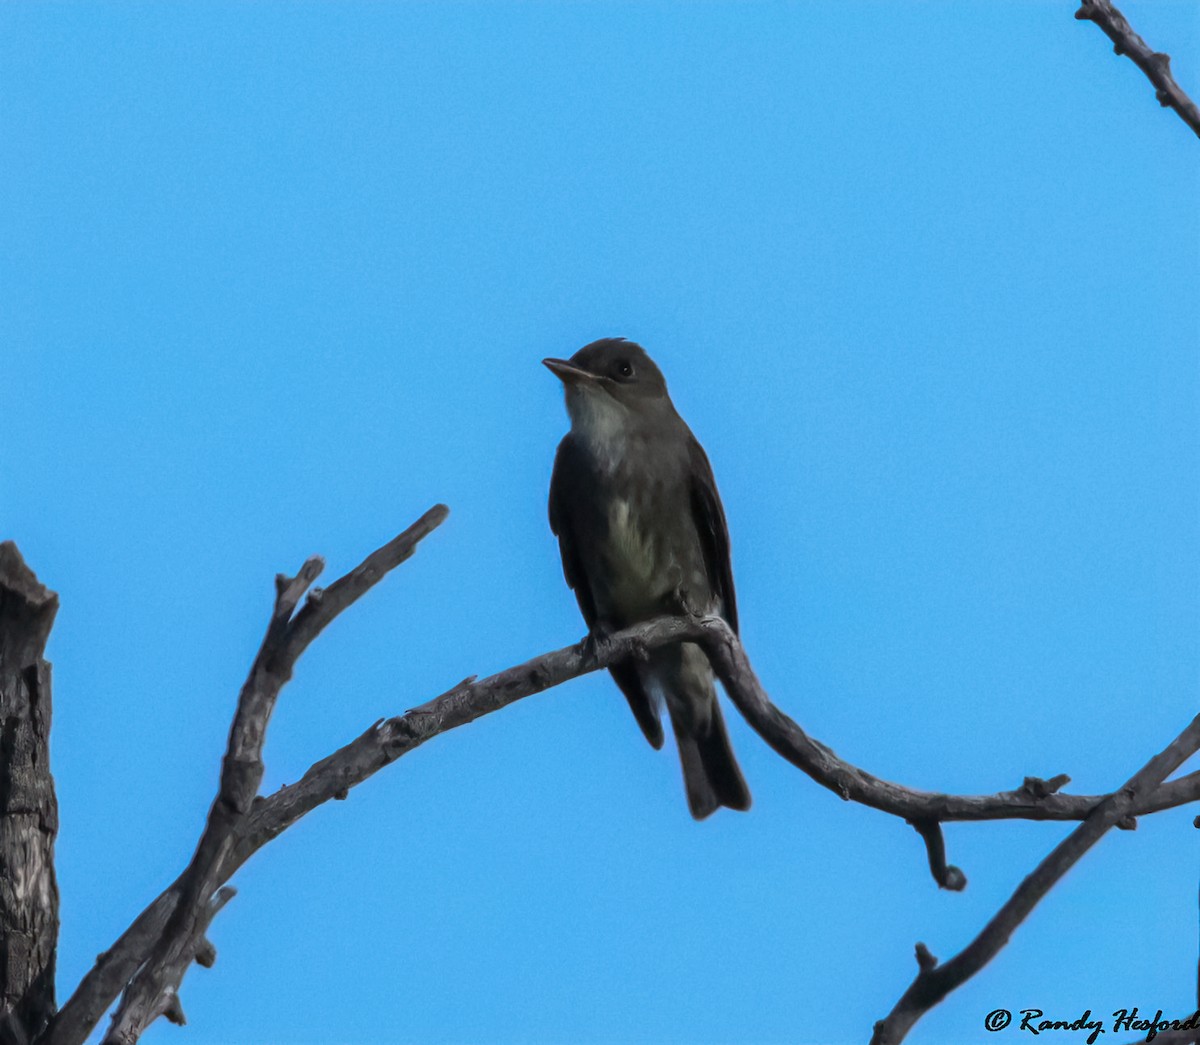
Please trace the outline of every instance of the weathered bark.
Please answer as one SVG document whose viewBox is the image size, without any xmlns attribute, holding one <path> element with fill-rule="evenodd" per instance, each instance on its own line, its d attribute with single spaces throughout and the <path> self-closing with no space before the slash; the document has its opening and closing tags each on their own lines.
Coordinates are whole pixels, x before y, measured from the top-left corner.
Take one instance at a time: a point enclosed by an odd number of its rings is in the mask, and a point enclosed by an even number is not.
<svg viewBox="0 0 1200 1045">
<path fill-rule="evenodd" d="M 58 606 L 57 595 L 40 584 L 12 542 L 0 543 L 0 1045 L 22 1045 L 42 1031 L 55 1009 L 54 979 L 59 920 L 59 900 L 52 853 L 58 824 L 57 804 L 49 760 L 49 734 L 51 722 L 50 666 L 42 657 Z"/>
<path fill-rule="evenodd" d="M 1169 55 L 1154 51 L 1133 28 L 1121 12 L 1108 0 L 1083 0 L 1075 15 L 1075 19 L 1092 21 L 1113 41 L 1115 54 L 1128 56 L 1145 74 L 1155 88 L 1156 98 L 1163 108 L 1172 107 L 1196 135 L 1200 137 L 1200 109 L 1180 87 L 1171 73 Z"/>
</svg>

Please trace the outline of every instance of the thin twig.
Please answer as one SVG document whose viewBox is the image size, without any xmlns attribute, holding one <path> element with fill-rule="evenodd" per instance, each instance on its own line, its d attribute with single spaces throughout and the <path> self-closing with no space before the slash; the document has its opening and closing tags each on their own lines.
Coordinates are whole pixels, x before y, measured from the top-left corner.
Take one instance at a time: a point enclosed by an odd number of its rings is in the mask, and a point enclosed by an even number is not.
<svg viewBox="0 0 1200 1045">
<path fill-rule="evenodd" d="M 1083 0 L 1075 15 L 1075 19 L 1093 21 L 1113 42 L 1116 55 L 1126 55 L 1142 70 L 1156 89 L 1156 97 L 1161 106 L 1173 108 L 1194 133 L 1200 136 L 1200 109 L 1177 84 L 1171 72 L 1169 55 L 1154 51 L 1133 28 L 1121 12 L 1108 0 Z"/>
<path fill-rule="evenodd" d="M 876 1024 L 871 1045 L 898 1045 L 921 1016 L 984 967 L 1006 944 L 1009 938 L 1043 897 L 1106 832 L 1132 813 L 1140 796 L 1157 788 L 1165 778 L 1200 748 L 1200 716 L 1196 717 L 1177 737 L 1118 790 L 1103 800 L 1088 817 L 1046 856 L 967 947 L 942 965 L 930 960 L 919 960 L 919 973 L 888 1016 Z"/>
<path fill-rule="evenodd" d="M 959 867 L 947 863 L 944 837 L 941 825 L 937 820 L 915 820 L 910 822 L 925 843 L 931 873 L 939 887 L 952 891 L 962 891 L 967 883 L 966 876 Z"/>
</svg>

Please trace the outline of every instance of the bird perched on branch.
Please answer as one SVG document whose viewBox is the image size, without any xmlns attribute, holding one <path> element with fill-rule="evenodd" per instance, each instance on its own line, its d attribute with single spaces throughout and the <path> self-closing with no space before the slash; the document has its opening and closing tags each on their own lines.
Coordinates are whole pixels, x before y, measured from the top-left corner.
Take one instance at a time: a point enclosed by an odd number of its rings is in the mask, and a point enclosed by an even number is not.
<svg viewBox="0 0 1200 1045">
<path fill-rule="evenodd" d="M 726 520 L 707 456 L 672 404 L 663 375 L 641 346 L 620 337 L 588 343 L 568 360 L 550 358 L 542 361 L 563 383 L 571 428 L 558 447 L 550 489 L 550 527 L 558 538 L 564 571 L 593 639 L 664 613 L 720 614 L 736 633 L 737 619 Z M 752 800 L 730 745 L 716 695 L 711 667 L 700 646 L 681 642 L 650 651 L 647 659 L 618 663 L 609 668 L 648 741 L 657 749 L 664 743 L 659 707 L 665 703 L 678 746 L 690 812 L 701 820 L 721 805 L 746 811 Z"/>
</svg>

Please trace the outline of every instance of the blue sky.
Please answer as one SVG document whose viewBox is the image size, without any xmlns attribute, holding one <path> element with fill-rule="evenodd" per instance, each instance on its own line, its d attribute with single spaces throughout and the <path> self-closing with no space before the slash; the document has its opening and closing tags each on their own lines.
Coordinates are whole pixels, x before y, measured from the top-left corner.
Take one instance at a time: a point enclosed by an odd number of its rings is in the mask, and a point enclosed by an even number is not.
<svg viewBox="0 0 1200 1045">
<path fill-rule="evenodd" d="M 412 560 L 335 624 L 304 658 L 271 723 L 266 788 L 279 787 L 367 726 L 455 684 L 577 640 L 583 632 L 544 514 L 553 450 L 566 425 L 559 387 L 538 361 L 612 334 L 646 344 L 713 462 L 730 522 L 744 642 L 769 693 L 809 731 L 866 770 L 916 787 L 977 794 L 1068 771 L 1081 792 L 1116 787 L 1187 724 L 1200 678 L 1199 154 L 1196 139 L 1071 3 L 8 4 L 0 8 L 1 529 L 63 601 L 53 639 L 62 994 L 188 859 L 212 796 L 232 706 L 269 614 L 273 575 L 321 552 L 335 577 L 440 500 L 454 513 Z M 891 817 L 842 803 L 777 758 L 730 712 L 733 742 L 756 800 L 751 813 L 689 819 L 674 753 L 649 750 L 611 681 L 591 676 L 434 741 L 293 829 L 237 874 L 238 896 L 213 927 L 219 962 L 185 981 L 186 1031 L 155 1025 L 147 1042 L 695 1043 L 862 1042 L 911 980 L 917 939 L 944 959 L 962 947 L 1067 828 L 1058 824 L 952 824 L 947 845 L 971 881 L 964 894 L 938 893 L 915 831 Z M 1197 838 L 1185 809 L 1108 838 L 1047 898 L 994 963 L 920 1023 L 909 1040 L 939 1045 L 979 1040 L 990 1009 L 1036 1007 L 1067 1018 L 1134 1005 L 1184 1015 L 1195 1005 Z M 1193 3 L 1128 1 L 1122 9 L 1200 95 L 1200 18 Z"/>
</svg>

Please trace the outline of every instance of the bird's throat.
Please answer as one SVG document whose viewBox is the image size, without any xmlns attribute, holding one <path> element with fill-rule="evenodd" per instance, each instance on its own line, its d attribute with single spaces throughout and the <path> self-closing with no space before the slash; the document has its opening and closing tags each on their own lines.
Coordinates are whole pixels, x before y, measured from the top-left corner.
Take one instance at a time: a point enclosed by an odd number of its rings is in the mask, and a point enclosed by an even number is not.
<svg viewBox="0 0 1200 1045">
<path fill-rule="evenodd" d="M 629 439 L 629 411 L 603 390 L 575 388 L 568 391 L 567 406 L 573 433 L 599 465 L 606 470 L 612 470 L 625 456 Z"/>
</svg>

